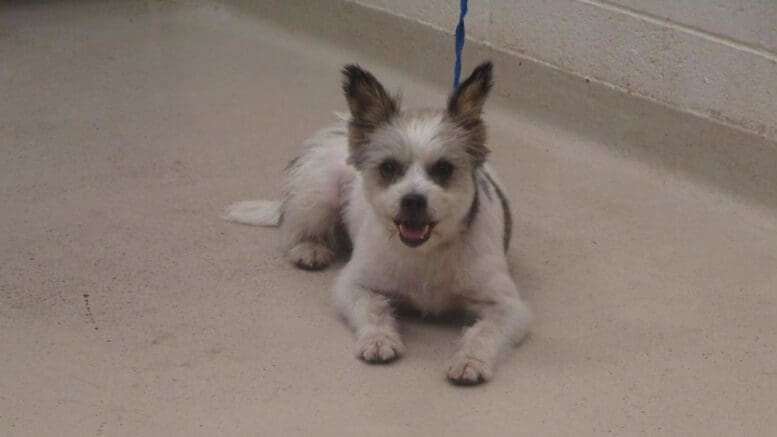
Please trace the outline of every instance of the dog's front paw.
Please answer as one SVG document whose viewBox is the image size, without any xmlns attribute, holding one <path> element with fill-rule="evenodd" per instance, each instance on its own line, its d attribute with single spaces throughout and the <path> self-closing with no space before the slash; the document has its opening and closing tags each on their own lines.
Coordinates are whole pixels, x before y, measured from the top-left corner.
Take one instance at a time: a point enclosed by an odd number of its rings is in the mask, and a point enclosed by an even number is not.
<svg viewBox="0 0 777 437">
<path fill-rule="evenodd" d="M 300 268 L 307 270 L 319 270 L 324 268 L 330 264 L 335 257 L 334 251 L 320 244 L 312 242 L 302 242 L 291 248 L 287 254 L 287 259 Z"/>
<path fill-rule="evenodd" d="M 473 385 L 482 383 L 491 379 L 492 375 L 492 366 L 488 362 L 469 355 L 460 354 L 456 354 L 450 361 L 447 373 L 447 377 L 450 382 L 459 385 Z"/>
<path fill-rule="evenodd" d="M 403 354 L 405 349 L 403 344 L 397 335 L 380 332 L 362 335 L 357 341 L 356 348 L 356 356 L 369 363 L 388 363 L 398 358 Z"/>
</svg>

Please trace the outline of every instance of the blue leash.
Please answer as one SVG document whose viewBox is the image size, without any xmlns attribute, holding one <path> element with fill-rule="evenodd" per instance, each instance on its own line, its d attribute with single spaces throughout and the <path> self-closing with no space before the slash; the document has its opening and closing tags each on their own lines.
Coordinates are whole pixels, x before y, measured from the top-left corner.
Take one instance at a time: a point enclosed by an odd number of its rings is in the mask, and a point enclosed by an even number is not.
<svg viewBox="0 0 777 437">
<path fill-rule="evenodd" d="M 464 18 L 467 13 L 467 0 L 460 0 L 460 10 L 459 21 L 455 33 L 455 61 L 454 68 L 453 89 L 455 90 L 458 88 L 459 84 L 461 69 L 461 57 L 463 48 L 465 41 L 465 33 Z"/>
</svg>

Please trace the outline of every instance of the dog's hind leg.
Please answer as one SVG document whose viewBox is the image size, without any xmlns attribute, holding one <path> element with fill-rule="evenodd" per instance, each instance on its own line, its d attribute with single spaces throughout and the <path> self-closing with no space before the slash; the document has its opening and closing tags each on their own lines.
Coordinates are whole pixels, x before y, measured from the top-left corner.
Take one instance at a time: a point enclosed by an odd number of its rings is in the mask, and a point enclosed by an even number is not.
<svg viewBox="0 0 777 437">
<path fill-rule="evenodd" d="M 343 248 L 343 237 L 341 213 L 345 191 L 353 178 L 354 171 L 346 162 L 347 150 L 343 139 L 342 147 L 331 143 L 333 133 L 320 139 L 324 144 L 311 146 L 286 169 L 283 185 L 283 214 L 281 227 L 287 260 L 301 268 L 312 270 L 324 268 L 332 262 L 338 251 Z"/>
</svg>

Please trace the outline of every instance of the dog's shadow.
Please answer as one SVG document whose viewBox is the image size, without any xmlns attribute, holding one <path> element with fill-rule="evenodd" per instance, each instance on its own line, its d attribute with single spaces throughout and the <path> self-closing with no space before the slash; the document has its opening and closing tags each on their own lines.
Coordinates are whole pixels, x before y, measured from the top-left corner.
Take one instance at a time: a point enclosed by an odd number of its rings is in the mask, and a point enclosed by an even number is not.
<svg viewBox="0 0 777 437">
<path fill-rule="evenodd" d="M 423 313 L 414 308 L 404 305 L 396 305 L 396 316 L 402 323 L 406 323 L 422 326 L 436 326 L 446 330 L 453 330 L 462 328 L 473 324 L 476 320 L 476 316 L 462 309 L 455 309 L 439 315 L 431 315 Z"/>
<path fill-rule="evenodd" d="M 429 363 L 438 363 L 442 357 L 450 356 L 458 347 L 462 332 L 465 328 L 472 325 L 477 319 L 474 315 L 462 310 L 453 310 L 440 315 L 428 315 L 411 308 L 403 306 L 399 306 L 396 311 L 402 337 L 405 344 L 408 349 L 408 358 L 417 359 Z"/>
</svg>

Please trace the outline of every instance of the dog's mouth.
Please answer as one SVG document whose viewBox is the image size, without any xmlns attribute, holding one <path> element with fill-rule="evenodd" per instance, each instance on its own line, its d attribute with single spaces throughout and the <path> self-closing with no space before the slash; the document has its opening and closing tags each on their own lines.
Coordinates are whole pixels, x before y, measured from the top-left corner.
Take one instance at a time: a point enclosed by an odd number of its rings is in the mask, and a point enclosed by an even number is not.
<svg viewBox="0 0 777 437">
<path fill-rule="evenodd" d="M 436 223 L 432 222 L 414 221 L 407 221 L 395 220 L 399 235 L 400 240 L 409 247 L 417 247 L 426 242 L 431 237 L 433 229 Z"/>
</svg>

